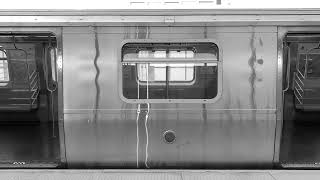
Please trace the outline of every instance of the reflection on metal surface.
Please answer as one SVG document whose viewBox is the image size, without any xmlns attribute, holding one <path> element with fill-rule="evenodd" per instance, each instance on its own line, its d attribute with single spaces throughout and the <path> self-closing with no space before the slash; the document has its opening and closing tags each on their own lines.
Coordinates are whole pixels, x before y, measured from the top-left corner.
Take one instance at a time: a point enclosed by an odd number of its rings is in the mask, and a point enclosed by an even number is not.
<svg viewBox="0 0 320 180">
<path fill-rule="evenodd" d="M 136 158 L 137 168 L 139 168 L 139 145 L 140 143 L 139 138 L 140 140 L 139 133 L 139 119 L 141 110 L 140 108 L 140 104 L 138 104 L 137 112 L 136 123 Z"/>
<path fill-rule="evenodd" d="M 251 70 L 251 75 L 250 73 L 249 81 L 251 89 L 250 99 L 251 103 L 252 109 L 256 109 L 255 90 L 256 73 L 255 64 L 257 60 L 256 59 L 256 55 L 255 40 L 255 34 L 253 31 L 250 42 L 251 55 L 248 61 L 249 66 Z"/>
<path fill-rule="evenodd" d="M 97 119 L 97 109 L 99 109 L 100 95 L 100 86 L 98 81 L 99 79 L 100 73 L 100 69 L 97 62 L 100 55 L 99 40 L 98 38 L 97 27 L 94 27 L 93 32 L 94 30 L 94 36 L 95 50 L 94 65 L 96 72 L 95 79 L 94 79 L 96 90 L 95 102 L 94 107 L 94 115 L 93 122 L 96 123 Z"/>
<path fill-rule="evenodd" d="M 148 154 L 149 142 L 149 134 L 148 125 L 149 115 L 150 109 L 150 105 L 148 102 L 147 107 L 147 111 L 145 117 L 146 115 L 145 119 L 145 123 L 146 137 L 146 144 L 145 149 L 146 153 L 145 158 L 145 164 L 146 168 L 149 168 L 148 161 L 149 152 Z"/>
</svg>

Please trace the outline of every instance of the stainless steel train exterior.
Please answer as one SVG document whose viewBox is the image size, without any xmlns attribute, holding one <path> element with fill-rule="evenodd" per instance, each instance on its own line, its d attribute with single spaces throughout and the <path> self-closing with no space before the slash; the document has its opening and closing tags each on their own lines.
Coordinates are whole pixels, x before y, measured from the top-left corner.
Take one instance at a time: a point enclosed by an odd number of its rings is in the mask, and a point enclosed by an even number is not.
<svg viewBox="0 0 320 180">
<path fill-rule="evenodd" d="M 131 27 L 99 27 L 94 29 L 86 27 L 76 28 L 65 28 L 63 32 L 64 61 L 63 72 L 73 73 L 63 73 L 65 138 L 68 163 L 76 165 L 82 163 L 107 166 L 150 167 L 154 168 L 169 167 L 191 167 L 195 166 L 251 164 L 272 164 L 273 158 L 276 121 L 276 90 L 275 86 L 277 77 L 277 36 L 275 28 L 219 27 L 160 27 L 152 26 L 146 29 Z M 136 37 L 146 38 L 151 41 L 155 40 L 180 41 L 186 39 L 197 40 L 210 39 L 217 44 L 220 50 L 221 63 L 218 76 L 219 91 L 215 101 L 207 103 L 199 100 L 150 103 L 150 107 L 141 109 L 148 115 L 139 115 L 138 110 L 139 103 L 132 103 L 124 101 L 121 97 L 121 66 L 120 50 L 124 40 L 134 41 Z M 176 141 L 170 144 L 166 143 L 162 137 L 164 132 L 171 130 L 176 133 Z M 95 68 L 94 60 L 98 53 L 100 54 L 97 61 L 98 66 Z M 255 64 L 258 58 L 263 60 L 263 65 Z M 97 100 L 98 108 L 94 108 Z"/>
<path fill-rule="evenodd" d="M 58 114 L 60 141 L 61 163 L 70 168 L 230 168 L 271 168 L 279 164 L 280 142 L 282 129 L 283 87 L 283 39 L 288 32 L 316 32 L 320 30 L 320 11 L 314 10 L 163 10 L 55 11 L 37 10 L 39 11 L 0 11 L 0 32 L 53 32 L 57 37 Z M 127 43 L 158 43 L 156 42 L 169 43 L 200 42 L 212 42 L 218 47 L 217 78 L 216 96 L 212 99 L 168 99 L 156 100 L 144 99 L 133 101 L 123 96 L 123 46 Z M 173 142 L 166 142 L 165 134 L 169 132 L 174 136 Z"/>
</svg>

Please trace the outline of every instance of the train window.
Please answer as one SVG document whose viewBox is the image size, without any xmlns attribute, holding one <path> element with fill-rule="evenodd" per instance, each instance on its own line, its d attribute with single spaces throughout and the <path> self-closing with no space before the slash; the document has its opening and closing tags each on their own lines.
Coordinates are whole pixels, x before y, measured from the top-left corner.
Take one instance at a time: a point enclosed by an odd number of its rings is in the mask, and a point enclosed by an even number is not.
<svg viewBox="0 0 320 180">
<path fill-rule="evenodd" d="M 208 100 L 216 97 L 218 92 L 218 80 L 219 52 L 216 44 L 209 42 L 195 42 L 175 43 L 127 43 L 122 48 L 122 94 L 126 99 L 137 100 L 162 100 L 189 99 Z"/>
<path fill-rule="evenodd" d="M 6 51 L 2 49 L 0 49 L 0 86 L 6 86 L 8 84 L 9 80 L 9 76 L 8 61 Z"/>
</svg>

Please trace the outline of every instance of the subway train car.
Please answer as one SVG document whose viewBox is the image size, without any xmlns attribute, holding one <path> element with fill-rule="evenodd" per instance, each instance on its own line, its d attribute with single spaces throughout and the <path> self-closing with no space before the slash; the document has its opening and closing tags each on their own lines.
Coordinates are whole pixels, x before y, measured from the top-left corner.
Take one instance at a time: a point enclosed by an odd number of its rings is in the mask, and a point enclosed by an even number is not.
<svg viewBox="0 0 320 180">
<path fill-rule="evenodd" d="M 320 10 L 279 9 L 241 10 L 216 9 L 212 10 L 48 10 L 0 11 L 0 168 L 124 168 L 129 169 L 232 169 L 249 168 L 253 169 L 320 168 L 320 61 Z"/>
</svg>

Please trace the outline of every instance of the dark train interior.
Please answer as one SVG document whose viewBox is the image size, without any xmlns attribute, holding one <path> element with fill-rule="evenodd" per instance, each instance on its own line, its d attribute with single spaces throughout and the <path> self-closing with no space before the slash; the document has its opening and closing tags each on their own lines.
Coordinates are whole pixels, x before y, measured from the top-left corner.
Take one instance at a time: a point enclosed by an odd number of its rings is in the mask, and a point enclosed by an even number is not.
<svg viewBox="0 0 320 180">
<path fill-rule="evenodd" d="M 283 84 L 284 90 L 283 127 L 281 146 L 280 161 L 282 166 L 290 168 L 320 168 L 320 34 L 304 33 L 288 33 L 284 41 L 284 49 Z"/>
<path fill-rule="evenodd" d="M 0 33 L 0 144 L 0 167 L 20 166 L 27 167 L 53 167 L 57 166 L 60 160 L 60 154 L 57 114 L 57 78 L 55 64 L 57 51 L 56 44 L 56 37 L 50 33 Z"/>
</svg>

